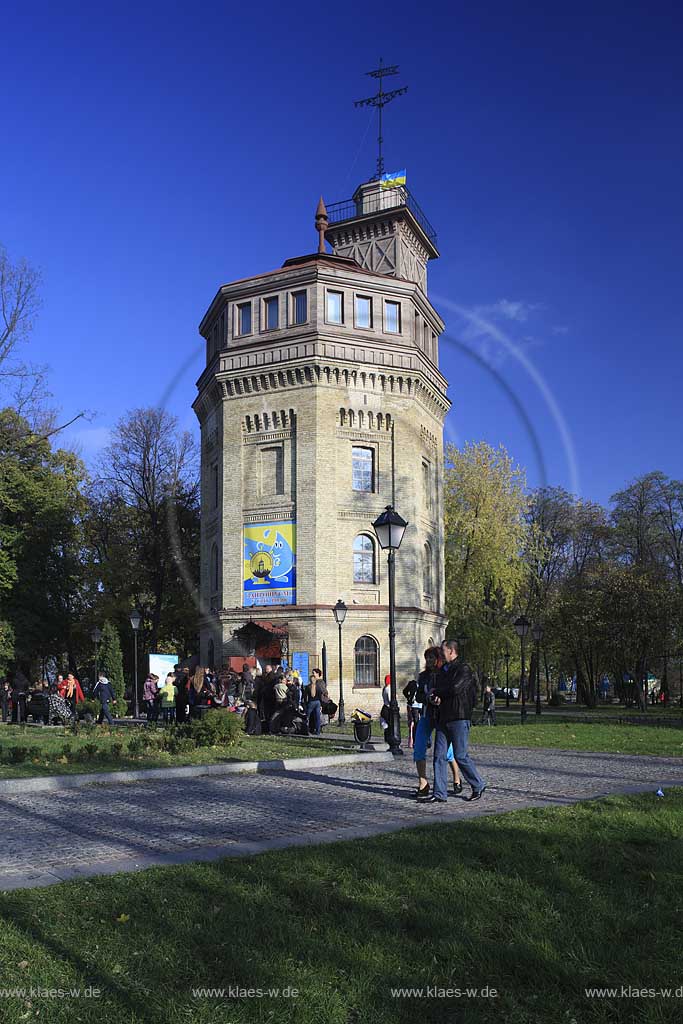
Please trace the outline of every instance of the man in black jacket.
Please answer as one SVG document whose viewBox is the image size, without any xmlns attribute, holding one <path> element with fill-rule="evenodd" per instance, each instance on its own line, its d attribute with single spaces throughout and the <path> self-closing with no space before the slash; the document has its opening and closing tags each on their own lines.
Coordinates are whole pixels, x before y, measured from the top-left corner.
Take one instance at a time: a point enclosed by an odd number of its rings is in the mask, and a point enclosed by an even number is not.
<svg viewBox="0 0 683 1024">
<path fill-rule="evenodd" d="M 458 646 L 455 640 L 445 640 L 442 647 L 445 664 L 437 683 L 430 696 L 430 702 L 438 707 L 439 717 L 436 734 L 434 756 L 434 790 L 431 802 L 447 802 L 447 748 L 452 743 L 454 755 L 462 776 L 473 789 L 469 801 L 480 800 L 487 785 L 480 776 L 468 752 L 468 742 L 473 708 L 476 701 L 476 683 L 469 667 L 458 658 Z"/>
</svg>

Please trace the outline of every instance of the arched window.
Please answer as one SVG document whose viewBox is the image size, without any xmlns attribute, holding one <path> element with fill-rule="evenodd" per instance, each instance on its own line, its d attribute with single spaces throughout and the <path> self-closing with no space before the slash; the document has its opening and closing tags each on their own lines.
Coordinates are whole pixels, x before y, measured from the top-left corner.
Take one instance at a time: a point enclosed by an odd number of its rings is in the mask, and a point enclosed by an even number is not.
<svg viewBox="0 0 683 1024">
<path fill-rule="evenodd" d="M 210 566 L 210 584 L 212 592 L 214 593 L 218 591 L 219 583 L 218 560 L 218 550 L 216 544 L 213 544 L 211 549 Z"/>
<path fill-rule="evenodd" d="M 207 663 L 209 668 L 213 669 L 215 666 L 215 653 L 214 640 L 210 638 L 208 642 L 207 655 Z"/>
<path fill-rule="evenodd" d="M 433 583 L 432 574 L 432 551 L 430 543 L 426 542 L 423 549 L 423 593 L 431 596 Z"/>
<path fill-rule="evenodd" d="M 354 539 L 353 546 L 353 582 L 374 584 L 376 580 L 375 571 L 375 545 L 373 539 L 367 535 L 361 534 Z"/>
<path fill-rule="evenodd" d="M 354 681 L 356 686 L 374 686 L 379 685 L 379 675 L 378 654 L 379 650 L 377 642 L 373 637 L 365 635 L 357 639 L 354 648 L 354 664 L 355 670 Z"/>
<path fill-rule="evenodd" d="M 345 428 L 346 422 L 346 412 L 344 408 L 340 408 L 339 412 L 340 422 L 340 426 Z"/>
</svg>

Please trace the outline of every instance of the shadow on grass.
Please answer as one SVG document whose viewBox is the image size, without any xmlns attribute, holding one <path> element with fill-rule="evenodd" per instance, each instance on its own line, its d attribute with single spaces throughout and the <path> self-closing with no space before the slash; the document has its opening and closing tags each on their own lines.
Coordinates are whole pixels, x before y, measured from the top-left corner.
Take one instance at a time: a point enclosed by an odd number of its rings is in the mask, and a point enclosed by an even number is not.
<svg viewBox="0 0 683 1024">
<path fill-rule="evenodd" d="M 509 1022 L 628 1021 L 671 1020 L 662 1004 L 590 1002 L 583 997 L 584 986 L 629 984 L 640 988 L 675 984 L 680 972 L 676 950 L 682 795 L 672 793 L 666 804 L 650 797 L 616 798 L 566 809 L 524 812 L 323 847 L 268 853 L 258 857 L 111 877 L 0 896 L 0 914 L 6 927 L 1 985 L 29 983 L 13 965 L 24 959 L 36 964 L 43 984 L 94 984 L 105 991 L 98 1005 L 79 1002 L 77 1019 L 72 1007 L 50 1005 L 41 1020 L 157 1024 L 247 1024 L 267 1021 L 308 1024 Z M 392 987 L 497 988 L 496 998 L 392 998 Z M 192 988 L 298 988 L 298 998 L 193 998 Z"/>
</svg>

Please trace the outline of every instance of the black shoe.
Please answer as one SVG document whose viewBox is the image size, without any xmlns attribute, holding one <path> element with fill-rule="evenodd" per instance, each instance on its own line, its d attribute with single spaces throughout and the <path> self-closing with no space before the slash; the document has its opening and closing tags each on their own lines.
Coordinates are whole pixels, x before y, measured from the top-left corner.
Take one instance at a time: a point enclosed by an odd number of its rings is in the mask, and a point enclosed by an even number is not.
<svg viewBox="0 0 683 1024">
<path fill-rule="evenodd" d="M 446 799 L 440 798 L 433 795 L 427 798 L 425 802 L 434 803 L 446 803 L 447 801 Z"/>
<path fill-rule="evenodd" d="M 478 791 L 473 791 L 471 795 L 468 799 L 468 802 L 472 802 L 481 799 L 487 787 L 485 785 Z"/>
<path fill-rule="evenodd" d="M 419 789 L 416 794 L 417 801 L 424 801 L 429 797 L 430 793 L 430 787 L 428 782 L 426 786 Z"/>
<path fill-rule="evenodd" d="M 454 793 L 456 796 L 461 794 L 463 789 L 462 782 L 457 782 L 459 783 L 454 783 Z"/>
</svg>

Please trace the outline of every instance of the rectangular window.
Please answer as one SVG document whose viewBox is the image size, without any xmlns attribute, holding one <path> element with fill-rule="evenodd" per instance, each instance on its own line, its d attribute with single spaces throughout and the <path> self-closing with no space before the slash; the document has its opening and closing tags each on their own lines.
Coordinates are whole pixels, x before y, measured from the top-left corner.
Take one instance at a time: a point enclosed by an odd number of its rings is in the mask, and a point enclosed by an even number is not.
<svg viewBox="0 0 683 1024">
<path fill-rule="evenodd" d="M 306 322 L 308 318 L 307 309 L 307 291 L 292 293 L 293 317 L 294 324 L 302 324 Z"/>
<path fill-rule="evenodd" d="M 420 332 L 421 319 L 419 313 L 415 311 L 415 342 L 418 347 L 422 347 L 422 338 Z"/>
<path fill-rule="evenodd" d="M 400 333 L 401 329 L 400 316 L 400 303 L 391 301 L 385 301 L 385 331 L 388 333 Z"/>
<path fill-rule="evenodd" d="M 251 334 L 252 329 L 252 311 L 251 302 L 237 305 L 237 332 L 239 336 Z"/>
<path fill-rule="evenodd" d="M 265 327 L 266 330 L 273 330 L 279 328 L 279 298 L 277 296 L 264 299 Z"/>
<path fill-rule="evenodd" d="M 328 291 L 326 301 L 326 318 L 328 323 L 343 324 L 343 293 L 334 291 Z"/>
<path fill-rule="evenodd" d="M 428 461 L 423 461 L 422 466 L 424 504 L 427 510 L 431 511 L 433 506 L 433 499 L 432 480 L 431 467 Z"/>
<path fill-rule="evenodd" d="M 213 504 L 214 508 L 217 508 L 219 504 L 219 473 L 218 466 L 217 464 L 212 467 L 213 500 Z"/>
<path fill-rule="evenodd" d="M 284 494 L 284 453 L 282 445 L 260 449 L 260 493 L 262 497 L 267 496 Z"/>
<path fill-rule="evenodd" d="M 352 449 L 352 489 L 355 491 L 366 492 L 370 493 L 374 492 L 374 450 L 370 448 L 356 447 L 355 445 Z"/>
<path fill-rule="evenodd" d="M 370 297 L 356 296 L 355 303 L 355 325 L 359 328 L 372 328 L 372 300 Z"/>
</svg>

